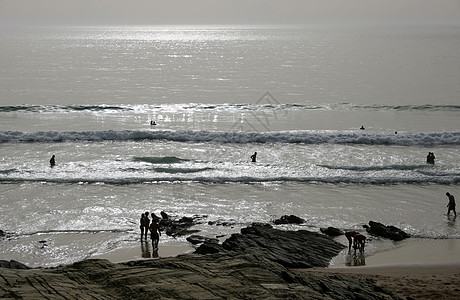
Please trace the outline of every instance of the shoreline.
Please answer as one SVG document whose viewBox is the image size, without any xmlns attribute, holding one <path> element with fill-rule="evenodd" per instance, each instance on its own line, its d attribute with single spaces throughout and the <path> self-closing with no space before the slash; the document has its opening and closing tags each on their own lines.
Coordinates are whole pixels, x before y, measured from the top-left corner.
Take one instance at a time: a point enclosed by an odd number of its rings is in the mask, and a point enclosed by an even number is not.
<svg viewBox="0 0 460 300">
<path fill-rule="evenodd" d="M 364 264 L 350 264 L 352 257 L 346 248 L 333 259 L 328 269 L 342 269 L 368 267 L 395 266 L 404 265 L 432 265 L 453 264 L 460 263 L 460 239 L 439 239 L 417 238 L 410 238 L 396 243 L 392 246 L 379 251 L 364 253 L 364 258 L 359 255 L 356 258 L 360 260 L 364 260 Z M 125 246 L 103 254 L 94 255 L 89 258 L 94 259 L 106 259 L 114 263 L 126 262 L 136 260 L 142 260 L 156 258 L 173 257 L 194 252 L 195 247 L 187 242 L 181 242 L 161 244 L 161 241 L 156 255 L 152 250 L 151 242 L 148 240 L 143 242 L 137 241 Z"/>
<path fill-rule="evenodd" d="M 95 298 L 124 299 L 128 295 L 134 299 L 143 299 L 147 290 L 158 296 L 180 299 L 227 298 L 249 295 L 255 299 L 280 299 L 305 297 L 319 299 L 330 296 L 331 299 L 436 299 L 458 299 L 460 295 L 460 262 L 457 255 L 460 241 L 416 239 L 394 243 L 395 247 L 374 253 L 371 246 L 367 258 L 372 264 L 364 266 L 329 265 L 332 257 L 343 256 L 343 244 L 329 239 L 318 233 L 303 231 L 298 233 L 274 229 L 270 226 L 254 225 L 243 229 L 240 234 L 228 239 L 227 250 L 220 252 L 218 244 L 211 243 L 199 248 L 199 254 L 182 255 L 193 252 L 194 247 L 184 242 L 164 243 L 157 251 L 152 251 L 151 242 L 136 240 L 102 255 L 96 255 L 75 263 L 49 268 L 28 268 L 14 262 L 3 262 L 2 272 L 5 280 L 0 284 L 4 292 L 3 296 L 19 295 L 26 298 L 41 295 L 52 295 L 67 298 L 76 295 L 91 295 Z M 427 262 L 424 258 L 437 252 L 437 258 Z M 446 252 L 453 254 L 448 256 L 448 262 L 442 262 Z M 404 264 L 391 258 L 406 258 Z M 413 248 L 418 249 L 418 255 L 411 255 Z M 208 282 L 204 286 L 196 282 Z M 371 259 L 375 255 L 378 259 Z M 413 258 L 410 262 L 408 256 Z"/>
<path fill-rule="evenodd" d="M 430 263 L 408 264 L 394 264 L 339 268 L 315 268 L 300 270 L 296 270 L 300 273 L 310 272 L 314 274 L 325 276 L 342 276 L 375 281 L 377 285 L 391 289 L 395 294 L 403 299 L 459 299 L 460 297 L 460 262 L 455 263 Z"/>
</svg>

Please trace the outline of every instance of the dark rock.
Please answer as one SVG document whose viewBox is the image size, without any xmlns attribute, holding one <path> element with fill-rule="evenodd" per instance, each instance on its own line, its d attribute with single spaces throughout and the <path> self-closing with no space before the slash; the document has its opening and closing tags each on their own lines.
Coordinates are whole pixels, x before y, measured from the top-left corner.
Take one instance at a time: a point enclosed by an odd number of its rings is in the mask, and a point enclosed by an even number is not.
<svg viewBox="0 0 460 300">
<path fill-rule="evenodd" d="M 189 228 L 197 224 L 199 219 L 200 221 L 205 216 L 200 216 L 188 217 L 184 216 L 178 220 L 171 219 L 168 215 L 168 219 L 163 218 L 160 222 L 160 230 L 165 232 L 168 236 L 174 236 L 172 237 L 188 235 L 199 232 L 199 230 L 190 230 Z"/>
<path fill-rule="evenodd" d="M 294 215 L 289 215 L 291 216 L 285 215 L 280 218 L 275 220 L 274 219 L 274 224 L 278 225 L 285 224 L 301 224 L 305 223 L 305 220 L 301 218 Z"/>
<path fill-rule="evenodd" d="M 192 244 L 195 245 L 200 244 L 205 242 L 209 242 L 218 243 L 218 240 L 214 238 L 210 238 L 198 235 L 192 235 L 186 238 L 186 240 Z"/>
<path fill-rule="evenodd" d="M 344 234 L 345 233 L 341 230 L 333 227 L 330 227 L 326 228 L 320 228 L 320 231 L 325 234 L 329 236 L 340 236 Z"/>
<path fill-rule="evenodd" d="M 225 251 L 223 248 L 223 246 L 216 241 L 210 240 L 208 240 L 201 244 L 195 251 L 195 253 L 203 255 L 209 254 L 213 254 L 218 253 Z"/>
<path fill-rule="evenodd" d="M 40 268 L 27 270 L 1 268 L 0 298 L 21 299 L 173 299 L 336 299 L 364 299 L 368 300 L 387 299 L 398 300 L 398 296 L 385 289 L 378 289 L 374 281 L 352 277 L 322 274 L 289 269 L 270 261 L 257 259 L 254 255 L 244 254 L 236 255 L 227 252 L 218 254 L 202 255 L 191 254 L 159 259 L 141 260 L 117 264 L 104 260 L 86 260 L 70 265 L 44 269 Z"/>
<path fill-rule="evenodd" d="M 4 260 L 0 260 L 0 266 L 1 268 L 18 269 L 30 269 L 29 267 L 19 262 L 14 260 L 8 261 Z"/>
<path fill-rule="evenodd" d="M 163 211 L 161 211 L 160 214 L 163 220 L 169 220 L 170 218 L 170 216 L 166 213 Z"/>
<path fill-rule="evenodd" d="M 332 240 L 328 237 L 321 234 L 304 230 L 294 231 L 287 231 L 275 229 L 268 224 L 253 224 L 252 226 L 241 229 L 241 234 L 234 234 L 221 244 L 226 251 L 234 251 L 244 253 L 251 253 L 261 259 L 266 259 L 290 268 L 300 268 L 323 267 L 328 266 L 330 259 L 337 255 L 345 246 Z"/>
<path fill-rule="evenodd" d="M 218 220 L 216 221 L 209 221 L 208 224 L 209 225 L 221 226 L 230 227 L 235 226 L 237 223 L 233 221 L 226 221 L 222 220 Z"/>
<path fill-rule="evenodd" d="M 235 234 L 224 243 L 233 250 L 225 249 L 217 243 L 206 241 L 198 248 L 208 253 L 217 253 L 205 255 L 189 254 L 158 259 L 140 260 L 116 264 L 103 260 L 88 259 L 70 265 L 51 268 L 13 269 L 0 265 L 0 298 L 17 299 L 180 299 L 363 299 L 371 300 L 384 299 L 401 299 L 387 289 L 379 288 L 374 281 L 350 276 L 327 275 L 298 269 L 288 269 L 285 265 L 298 267 L 302 261 L 325 260 L 344 247 L 321 234 L 305 231 L 283 231 L 274 229 L 269 225 L 253 224 L 253 226 L 243 229 L 241 234 Z M 312 260 L 312 256 L 319 257 Z"/>
<path fill-rule="evenodd" d="M 400 241 L 402 240 L 410 237 L 411 236 L 400 229 L 394 226 L 390 226 L 382 225 L 384 224 L 378 222 L 370 221 L 368 226 L 364 226 L 369 234 L 370 234 L 381 237 L 390 239 L 394 241 Z"/>
</svg>

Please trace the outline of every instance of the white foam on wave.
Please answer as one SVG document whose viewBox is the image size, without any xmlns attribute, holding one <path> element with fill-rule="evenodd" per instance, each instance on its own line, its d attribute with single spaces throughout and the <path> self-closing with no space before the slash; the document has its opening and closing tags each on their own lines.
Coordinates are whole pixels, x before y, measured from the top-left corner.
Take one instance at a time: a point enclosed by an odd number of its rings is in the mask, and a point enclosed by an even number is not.
<svg viewBox="0 0 460 300">
<path fill-rule="evenodd" d="M 355 131 L 338 131 L 334 130 L 320 131 L 289 131 L 267 132 L 236 132 L 206 131 L 171 131 L 167 130 L 151 131 L 146 130 L 138 131 L 110 131 L 40 131 L 34 132 L 4 131 L 0 132 L 0 143 L 25 142 L 53 142 L 76 141 L 96 141 L 165 140 L 180 142 L 203 142 L 226 143 L 294 143 L 317 144 L 327 143 L 334 144 L 355 144 L 412 146 L 419 145 L 427 146 L 438 145 L 460 145 L 460 132 L 402 133 L 369 132 Z"/>
<path fill-rule="evenodd" d="M 343 176 L 321 177 L 300 177 L 296 176 L 264 177 L 242 176 L 188 176 L 185 174 L 193 174 L 201 171 L 194 170 L 194 172 L 177 171 L 169 176 L 153 177 L 136 177 L 114 178 L 103 178 L 99 177 L 89 178 L 88 177 L 82 178 L 76 177 L 72 178 L 18 177 L 14 176 L 0 177 L 0 182 L 7 182 L 11 183 L 26 182 L 59 183 L 86 184 L 105 184 L 116 185 L 139 184 L 150 184 L 173 183 L 181 182 L 184 183 L 190 182 L 201 183 L 211 183 L 228 184 L 237 183 L 241 184 L 264 183 L 272 182 L 277 183 L 322 183 L 339 184 L 343 183 L 350 184 L 370 184 L 374 185 L 401 184 L 424 184 L 431 183 L 447 185 L 460 183 L 460 176 L 438 177 L 434 176 L 420 177 L 397 177 L 393 176 L 369 177 Z M 181 173 L 179 177 L 176 173 Z"/>
</svg>

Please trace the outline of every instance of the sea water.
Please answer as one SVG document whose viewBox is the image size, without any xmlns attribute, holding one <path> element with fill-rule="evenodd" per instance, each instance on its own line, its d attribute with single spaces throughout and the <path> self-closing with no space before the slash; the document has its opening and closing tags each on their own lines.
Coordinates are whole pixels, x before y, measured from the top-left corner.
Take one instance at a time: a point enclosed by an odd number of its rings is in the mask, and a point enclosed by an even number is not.
<svg viewBox="0 0 460 300">
<path fill-rule="evenodd" d="M 1 259 L 15 259 L 32 266 L 52 266 L 99 256 L 140 244 L 139 218 L 141 213 L 164 211 L 174 217 L 199 216 L 199 224 L 193 227 L 203 236 L 225 238 L 254 222 L 270 222 L 284 215 L 297 215 L 307 222 L 299 226 L 280 226 L 285 229 L 318 231 L 327 226 L 364 231 L 362 226 L 372 220 L 399 227 L 415 237 L 434 239 L 460 239 L 456 218 L 446 216 L 447 190 L 459 199 L 460 167 L 459 93 L 460 63 L 460 28 L 308 28 L 161 26 L 157 27 L 125 27 L 2 29 L 0 36 L 0 227 L 7 235 L 0 240 Z M 370 237 L 365 256 L 392 249 L 395 243 Z M 159 247 L 187 244 L 185 237 L 174 238 L 162 235 Z M 427 152 L 435 152 L 435 165 L 426 164 Z M 56 155 L 56 166 L 51 168 L 48 162 L 52 155 Z M 258 152 L 255 164 L 248 157 Z"/>
</svg>

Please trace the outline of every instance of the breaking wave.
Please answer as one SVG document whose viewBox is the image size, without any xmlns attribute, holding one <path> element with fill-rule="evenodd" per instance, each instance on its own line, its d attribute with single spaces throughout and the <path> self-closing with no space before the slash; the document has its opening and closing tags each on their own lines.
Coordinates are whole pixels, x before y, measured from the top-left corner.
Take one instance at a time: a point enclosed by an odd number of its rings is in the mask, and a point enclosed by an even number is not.
<svg viewBox="0 0 460 300">
<path fill-rule="evenodd" d="M 37 182 L 42 184 L 53 183 L 82 184 L 100 184 L 119 185 L 142 184 L 181 183 L 228 184 L 279 183 L 317 183 L 340 184 L 388 185 L 395 184 L 437 184 L 448 185 L 460 183 L 460 177 L 458 173 L 456 176 L 420 176 L 406 177 L 390 176 L 368 177 L 344 176 L 318 177 L 291 177 L 287 176 L 275 177 L 253 177 L 249 176 L 239 177 L 211 176 L 189 176 L 148 177 L 114 178 L 54 178 L 26 178 L 16 177 L 0 178 L 1 183 Z M 194 172 L 185 172 L 182 174 L 192 173 Z"/>
<path fill-rule="evenodd" d="M 130 141 L 153 140 L 163 140 L 179 142 L 204 142 L 245 144 L 246 143 L 291 143 L 320 144 L 324 143 L 337 144 L 394 145 L 407 146 L 420 145 L 426 146 L 439 145 L 460 145 L 460 132 L 405 133 L 364 132 L 360 131 L 295 131 L 273 132 L 225 132 L 203 131 L 158 131 L 154 130 L 132 131 L 111 131 L 42 131 L 34 132 L 4 131 L 0 132 L 0 143 L 25 142 L 45 142 L 104 141 Z"/>
</svg>

